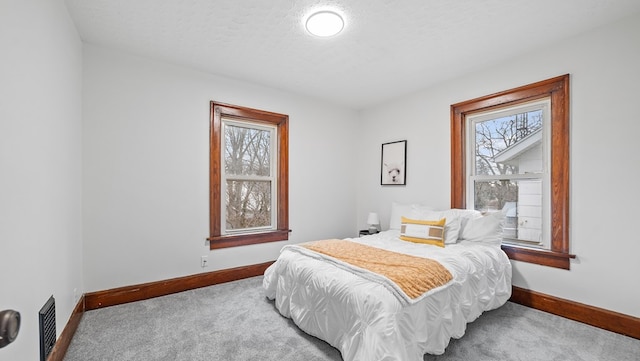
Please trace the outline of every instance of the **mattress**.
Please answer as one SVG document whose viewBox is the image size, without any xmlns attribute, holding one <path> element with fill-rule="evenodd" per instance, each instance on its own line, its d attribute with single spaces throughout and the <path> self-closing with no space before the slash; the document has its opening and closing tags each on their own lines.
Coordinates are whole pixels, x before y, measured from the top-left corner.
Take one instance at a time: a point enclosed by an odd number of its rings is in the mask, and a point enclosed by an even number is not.
<svg viewBox="0 0 640 361">
<path fill-rule="evenodd" d="M 306 333 L 324 340 L 340 351 L 345 361 L 373 361 L 380 360 L 417 361 L 422 360 L 425 353 L 438 355 L 444 353 L 451 338 L 460 338 L 464 335 L 467 323 L 474 321 L 485 311 L 501 307 L 511 296 L 511 264 L 499 246 L 475 242 L 462 241 L 442 247 L 408 242 L 399 239 L 399 232 L 394 229 L 377 234 L 348 240 L 392 251 L 437 260 L 453 274 L 453 280 L 412 304 L 402 303 L 386 286 L 319 258 L 306 255 L 284 247 L 275 263 L 265 271 L 263 282 L 266 297 L 273 300 L 276 308 L 284 316 L 292 319 L 297 326 Z"/>
</svg>

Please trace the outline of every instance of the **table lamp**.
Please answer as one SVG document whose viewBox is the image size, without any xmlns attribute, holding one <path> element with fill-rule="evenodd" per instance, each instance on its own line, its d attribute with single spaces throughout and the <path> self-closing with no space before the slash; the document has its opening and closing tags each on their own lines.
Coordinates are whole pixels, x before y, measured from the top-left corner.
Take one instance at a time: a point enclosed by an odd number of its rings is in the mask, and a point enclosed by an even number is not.
<svg viewBox="0 0 640 361">
<path fill-rule="evenodd" d="M 379 218 L 377 213 L 371 212 L 368 216 L 367 220 L 367 224 L 369 224 L 369 234 L 373 234 L 378 233 Z"/>
</svg>

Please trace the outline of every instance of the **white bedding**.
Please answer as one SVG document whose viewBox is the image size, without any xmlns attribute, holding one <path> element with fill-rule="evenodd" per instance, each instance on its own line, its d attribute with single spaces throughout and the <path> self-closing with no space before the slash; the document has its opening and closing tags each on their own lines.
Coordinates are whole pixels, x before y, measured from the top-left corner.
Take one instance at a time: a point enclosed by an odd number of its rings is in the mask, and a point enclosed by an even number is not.
<svg viewBox="0 0 640 361">
<path fill-rule="evenodd" d="M 305 332 L 324 340 L 341 351 L 344 361 L 421 361 L 425 353 L 442 354 L 452 337 L 459 338 L 464 335 L 467 323 L 476 319 L 482 312 L 502 306 L 511 296 L 511 264 L 499 246 L 464 241 L 441 248 L 436 246 L 412 243 L 400 240 L 398 231 L 390 230 L 374 235 L 350 240 L 372 246 L 412 255 L 426 257 L 437 260 L 451 272 L 454 280 L 414 304 L 403 306 L 398 300 L 384 285 L 369 281 L 353 273 L 329 263 L 284 248 L 277 261 L 265 271 L 263 283 L 267 297 L 275 300 L 275 306 L 283 316 L 290 318 Z"/>
</svg>

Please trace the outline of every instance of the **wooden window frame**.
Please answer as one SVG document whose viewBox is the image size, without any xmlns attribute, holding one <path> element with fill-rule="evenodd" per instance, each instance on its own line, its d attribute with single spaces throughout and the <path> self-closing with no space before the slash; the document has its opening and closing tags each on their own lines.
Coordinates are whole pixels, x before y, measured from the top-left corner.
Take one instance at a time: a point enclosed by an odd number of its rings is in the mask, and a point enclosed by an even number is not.
<svg viewBox="0 0 640 361">
<path fill-rule="evenodd" d="M 561 76 L 451 105 L 451 208 L 466 208 L 466 118 L 468 114 L 476 113 L 518 104 L 547 97 L 551 98 L 551 116 L 550 199 L 551 235 L 550 250 L 545 250 L 503 243 L 502 248 L 510 259 L 564 269 L 570 269 L 570 259 L 576 257 L 570 253 L 569 222 L 569 160 L 570 156 L 569 73 Z"/>
<path fill-rule="evenodd" d="M 210 249 L 216 249 L 279 241 L 288 240 L 289 231 L 288 212 L 288 115 L 270 112 L 211 101 L 210 108 L 210 235 L 207 239 L 210 243 Z M 251 233 L 234 234 L 230 235 L 222 234 L 221 219 L 220 215 L 223 199 L 221 192 L 222 187 L 221 166 L 221 154 L 222 121 L 223 117 L 277 126 L 278 161 L 277 206 L 277 224 L 274 230 Z"/>
</svg>

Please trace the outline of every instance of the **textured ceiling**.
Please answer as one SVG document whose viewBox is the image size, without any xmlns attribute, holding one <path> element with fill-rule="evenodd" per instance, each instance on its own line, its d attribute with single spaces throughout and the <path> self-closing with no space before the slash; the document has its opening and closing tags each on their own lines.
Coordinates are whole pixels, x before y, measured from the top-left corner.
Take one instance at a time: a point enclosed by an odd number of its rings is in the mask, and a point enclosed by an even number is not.
<svg viewBox="0 0 640 361">
<path fill-rule="evenodd" d="M 357 109 L 400 96 L 533 50 L 544 45 L 579 33 L 640 11 L 640 0 L 350 0 L 305 1 L 285 0 L 64 0 L 83 41 L 158 59 L 209 72 L 323 99 Z M 304 29 L 303 19 L 312 11 L 332 7 L 345 16 L 346 23 L 344 31 L 331 39 L 308 36 Z"/>
</svg>

